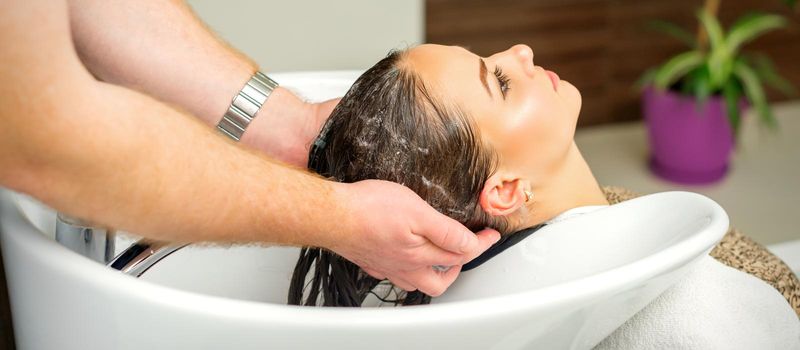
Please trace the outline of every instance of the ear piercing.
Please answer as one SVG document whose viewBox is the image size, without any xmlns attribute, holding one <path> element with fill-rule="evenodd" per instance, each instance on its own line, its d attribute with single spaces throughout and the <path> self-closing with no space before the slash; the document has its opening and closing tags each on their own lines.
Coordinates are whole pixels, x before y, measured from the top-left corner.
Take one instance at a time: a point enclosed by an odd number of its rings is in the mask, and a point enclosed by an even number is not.
<svg viewBox="0 0 800 350">
<path fill-rule="evenodd" d="M 528 190 L 524 190 L 525 197 L 525 201 L 526 203 L 530 201 L 534 196 L 534 194 L 532 191 Z"/>
</svg>

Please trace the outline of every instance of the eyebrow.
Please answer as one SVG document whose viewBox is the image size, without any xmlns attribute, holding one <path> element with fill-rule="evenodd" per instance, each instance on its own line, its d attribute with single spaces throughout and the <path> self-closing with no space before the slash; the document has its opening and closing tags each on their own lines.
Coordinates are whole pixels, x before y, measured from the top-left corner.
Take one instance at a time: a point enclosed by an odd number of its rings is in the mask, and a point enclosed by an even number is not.
<svg viewBox="0 0 800 350">
<path fill-rule="evenodd" d="M 480 58 L 479 59 L 479 77 L 481 82 L 489 95 L 493 98 L 493 95 L 490 88 L 489 88 L 486 77 L 488 74 L 488 70 L 486 66 L 484 61 Z"/>
</svg>

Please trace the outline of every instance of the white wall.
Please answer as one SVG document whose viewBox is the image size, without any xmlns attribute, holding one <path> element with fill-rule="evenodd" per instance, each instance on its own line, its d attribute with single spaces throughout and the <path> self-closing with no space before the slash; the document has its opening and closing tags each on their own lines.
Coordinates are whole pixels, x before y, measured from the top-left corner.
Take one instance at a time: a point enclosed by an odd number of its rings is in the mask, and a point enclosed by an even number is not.
<svg viewBox="0 0 800 350">
<path fill-rule="evenodd" d="M 420 43 L 424 40 L 424 0 L 338 0 L 334 1 L 290 0 L 280 1 L 232 0 L 228 1 L 210 0 L 188 0 L 196 13 L 223 39 L 258 62 L 264 72 L 307 70 L 362 69 L 368 68 L 393 48 L 401 48 Z"/>
</svg>

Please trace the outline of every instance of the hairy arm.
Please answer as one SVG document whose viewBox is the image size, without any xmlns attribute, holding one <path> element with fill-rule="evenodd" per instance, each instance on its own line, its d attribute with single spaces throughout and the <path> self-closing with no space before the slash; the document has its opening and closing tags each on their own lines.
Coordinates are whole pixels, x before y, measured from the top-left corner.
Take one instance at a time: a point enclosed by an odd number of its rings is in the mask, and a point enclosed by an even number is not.
<svg viewBox="0 0 800 350">
<path fill-rule="evenodd" d="M 254 62 L 219 39 L 197 18 L 187 4 L 178 0 L 143 1 L 103 0 L 69 0 L 70 27 L 79 56 L 91 73 L 101 80 L 140 91 L 181 108 L 198 117 L 208 125 L 215 126 L 224 114 L 233 98 L 257 68 Z M 306 166 L 308 147 L 335 105 L 336 100 L 318 104 L 306 103 L 287 90 L 279 87 L 274 92 L 243 135 L 242 143 L 264 152 L 274 158 L 298 166 Z"/>
<path fill-rule="evenodd" d="M 332 223 L 348 216 L 341 208 L 331 204 L 338 202 L 334 183 L 327 182 L 299 170 L 285 167 L 259 154 L 236 147 L 191 117 L 136 91 L 97 81 L 83 68 L 71 44 L 66 4 L 43 1 L 3 1 L 0 17 L 0 42 L 16 44 L 0 46 L 0 117 L 0 183 L 13 189 L 31 194 L 60 211 L 98 223 L 159 239 L 177 241 L 258 241 L 285 244 L 327 245 L 327 237 L 340 231 Z"/>
<path fill-rule="evenodd" d="M 0 2 L 0 43 L 14 43 L 0 47 L 0 185 L 34 196 L 59 211 L 97 223 L 159 240 L 182 241 L 260 242 L 325 247 L 358 264 L 373 276 L 385 277 L 408 290 L 419 289 L 431 295 L 440 295 L 455 279 L 462 265 L 480 254 L 500 237 L 494 230 L 475 235 L 455 221 L 435 211 L 409 189 L 394 183 L 370 181 L 348 184 L 328 182 L 297 169 L 286 167 L 254 151 L 247 151 L 226 140 L 190 116 L 135 90 L 95 80 L 80 62 L 71 42 L 67 3 L 50 0 L 12 0 Z M 448 272 L 433 271 L 431 265 L 454 265 Z"/>
</svg>

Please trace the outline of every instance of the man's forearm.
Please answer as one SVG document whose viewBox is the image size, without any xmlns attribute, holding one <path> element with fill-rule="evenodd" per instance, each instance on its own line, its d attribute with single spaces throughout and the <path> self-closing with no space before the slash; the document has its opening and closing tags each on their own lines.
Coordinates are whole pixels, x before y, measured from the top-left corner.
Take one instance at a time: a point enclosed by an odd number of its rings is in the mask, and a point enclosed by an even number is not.
<svg viewBox="0 0 800 350">
<path fill-rule="evenodd" d="M 81 59 L 90 71 L 101 80 L 135 89 L 182 108 L 210 124 L 216 125 L 226 110 L 232 99 L 256 69 L 256 64 L 218 39 L 194 16 L 187 4 L 177 0 L 154 1 L 86 0 L 70 0 L 70 25 L 75 45 Z"/>
<path fill-rule="evenodd" d="M 73 50 L 68 31 L 67 5 L 61 1 L 31 0 L 15 2 L 0 2 L 0 42 L 16 42 L 12 45 L 0 46 L 0 173 L 0 185 L 32 195 L 58 210 L 97 223 L 158 239 L 178 241 L 254 241 L 327 246 L 338 230 L 347 230 L 349 216 L 342 212 L 349 202 L 340 185 L 324 181 L 306 173 L 279 165 L 256 152 L 246 151 L 213 132 L 193 118 L 141 93 L 95 80 L 84 68 Z"/>
<path fill-rule="evenodd" d="M 54 135 L 48 143 L 35 145 L 38 149 L 26 153 L 35 154 L 37 159 L 27 159 L 33 166 L 25 169 L 28 176 L 16 182 L 18 190 L 30 193 L 59 210 L 92 221 L 157 239 L 176 241 L 220 241 L 227 242 L 256 241 L 283 244 L 317 245 L 328 241 L 321 234 L 335 234 L 327 224 L 348 219 L 336 205 L 336 185 L 300 171 L 284 167 L 255 152 L 242 150 L 187 116 L 144 95 L 104 83 L 96 83 L 88 93 L 77 95 L 73 110 L 61 105 L 63 112 L 50 118 L 50 127 L 27 130 L 31 132 Z M 28 140 L 42 139 L 46 135 L 23 135 Z"/>
<path fill-rule="evenodd" d="M 135 89 L 181 108 L 198 117 L 211 126 L 217 125 L 234 97 L 257 68 L 255 63 L 219 39 L 200 21 L 183 1 L 70 0 L 70 27 L 79 56 L 90 71 L 101 80 Z M 314 109 L 327 108 L 306 103 L 287 90 L 279 87 L 266 102 L 244 134 L 241 142 L 280 160 L 298 166 L 304 166 L 308 149 L 327 113 L 315 113 Z"/>
</svg>

